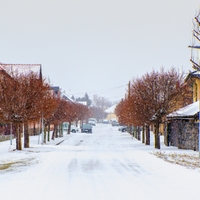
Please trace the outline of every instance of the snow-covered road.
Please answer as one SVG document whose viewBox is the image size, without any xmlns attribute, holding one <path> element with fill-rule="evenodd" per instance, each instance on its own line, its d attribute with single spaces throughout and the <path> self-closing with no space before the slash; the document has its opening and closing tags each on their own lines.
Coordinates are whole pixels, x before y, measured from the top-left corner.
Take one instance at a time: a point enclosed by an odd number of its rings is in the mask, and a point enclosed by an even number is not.
<svg viewBox="0 0 200 200">
<path fill-rule="evenodd" d="M 33 159 L 30 165 L 0 174 L 0 199 L 5 200 L 17 199 L 26 200 L 45 200 L 49 199 L 64 200 L 127 200 L 131 199 L 142 200 L 161 200 L 166 199 L 175 200 L 179 199 L 186 200 L 190 199 L 195 200 L 200 199 L 199 190 L 200 173 L 180 166 L 168 163 L 160 159 L 149 153 L 152 147 L 148 147 L 134 139 L 127 133 L 118 132 L 117 127 L 105 124 L 98 124 L 93 129 L 93 134 L 80 133 L 76 133 L 66 136 L 64 142 L 57 146 L 47 145 L 39 147 L 35 147 L 26 152 L 26 157 Z M 17 152 L 18 157 L 21 152 Z"/>
</svg>

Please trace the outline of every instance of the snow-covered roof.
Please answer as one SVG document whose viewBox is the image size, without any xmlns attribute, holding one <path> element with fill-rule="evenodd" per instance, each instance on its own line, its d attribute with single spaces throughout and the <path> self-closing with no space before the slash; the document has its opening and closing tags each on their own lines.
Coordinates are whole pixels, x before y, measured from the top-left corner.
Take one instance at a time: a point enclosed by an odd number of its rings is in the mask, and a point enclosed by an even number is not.
<svg viewBox="0 0 200 200">
<path fill-rule="evenodd" d="M 167 115 L 167 117 L 184 117 L 188 116 L 187 117 L 196 115 L 199 112 L 200 108 L 200 102 L 198 101 L 197 101 L 182 108 Z"/>
<path fill-rule="evenodd" d="M 79 103 L 83 105 L 87 106 L 87 102 L 85 101 L 76 101 Z"/>
<path fill-rule="evenodd" d="M 104 111 L 107 113 L 114 113 L 115 109 L 117 104 L 114 105 Z"/>
<path fill-rule="evenodd" d="M 76 101 L 71 98 L 66 94 L 62 94 L 62 97 L 67 101 L 74 102 Z"/>
<path fill-rule="evenodd" d="M 32 72 L 40 74 L 41 72 L 41 64 L 9 64 L 1 63 L 0 61 L 0 68 L 1 70 L 5 70 L 9 75 L 13 75 L 11 74 L 14 73 L 26 74 L 30 72 Z"/>
</svg>

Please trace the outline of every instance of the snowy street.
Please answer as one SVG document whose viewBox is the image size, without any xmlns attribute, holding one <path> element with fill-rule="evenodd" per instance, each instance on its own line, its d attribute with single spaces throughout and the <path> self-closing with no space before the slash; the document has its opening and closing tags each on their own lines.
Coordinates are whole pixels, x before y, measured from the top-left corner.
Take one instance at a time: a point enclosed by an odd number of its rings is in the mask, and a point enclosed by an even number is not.
<svg viewBox="0 0 200 200">
<path fill-rule="evenodd" d="M 132 199 L 141 200 L 173 200 L 177 199 L 188 200 L 190 199 L 195 200 L 200 199 L 199 194 L 200 171 L 189 169 L 184 167 L 166 162 L 151 154 L 151 152 L 158 151 L 152 146 L 146 146 L 132 137 L 127 133 L 118 131 L 118 127 L 113 127 L 109 124 L 98 124 L 93 129 L 93 133 L 72 133 L 64 136 L 64 141 L 59 145 L 48 144 L 46 145 L 37 145 L 37 137 L 31 137 L 31 148 L 21 151 L 6 152 L 2 151 L 8 147 L 8 143 L 1 144 L 0 149 L 0 164 L 9 160 L 23 160 L 24 164 L 14 167 L 10 170 L 4 170 L 0 171 L 0 200 L 9 200 L 13 199 L 18 200 L 41 200 L 52 199 L 61 200 L 126 200 Z"/>
</svg>

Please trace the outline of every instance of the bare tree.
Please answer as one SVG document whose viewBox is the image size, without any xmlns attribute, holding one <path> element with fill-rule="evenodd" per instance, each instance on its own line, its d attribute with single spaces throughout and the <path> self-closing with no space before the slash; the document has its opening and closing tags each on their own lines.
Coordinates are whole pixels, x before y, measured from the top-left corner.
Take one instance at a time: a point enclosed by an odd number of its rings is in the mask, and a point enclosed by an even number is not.
<svg viewBox="0 0 200 200">
<path fill-rule="evenodd" d="M 99 96 L 95 95 L 93 97 L 93 106 L 98 108 L 102 108 L 100 109 L 104 110 L 111 106 L 111 102 L 107 99 L 104 97 Z"/>
<path fill-rule="evenodd" d="M 184 73 L 181 74 L 173 68 L 165 72 L 163 67 L 160 71 L 155 71 L 148 73 L 141 77 L 133 80 L 130 89 L 130 93 L 128 96 L 128 98 L 120 102 L 116 109 L 116 112 L 120 121 L 124 123 L 139 126 L 145 126 L 147 132 L 146 137 L 146 144 L 149 144 L 150 140 L 149 136 L 149 125 L 153 123 L 154 125 L 155 144 L 155 148 L 160 149 L 160 140 L 159 127 L 165 118 L 165 116 L 178 108 L 182 107 L 190 103 L 191 103 L 192 97 L 187 95 L 192 93 L 190 89 L 184 82 Z M 184 97 L 188 96 L 188 98 Z"/>
<path fill-rule="evenodd" d="M 12 74 L 12 77 L 6 73 L 1 73 L 0 84 L 0 90 L 2 94 L 0 98 L 1 108 L 1 118 L 7 123 L 12 122 L 13 126 L 15 126 L 17 131 L 16 138 L 16 147 L 18 150 L 22 150 L 21 135 L 22 131 L 22 127 L 24 124 L 24 147 L 27 148 L 29 147 L 29 124 L 39 120 L 41 116 L 42 110 L 44 110 L 44 101 L 47 96 L 50 87 L 45 81 L 40 78 L 38 78 L 38 74 L 31 72 L 24 74 L 19 74 L 16 70 L 16 72 Z M 45 103 L 48 105 L 48 102 Z M 49 109 L 49 105 L 47 108 Z"/>
<path fill-rule="evenodd" d="M 105 110 L 111 106 L 112 105 L 110 101 L 109 100 L 105 98 L 100 96 L 94 95 L 93 98 L 93 106 L 91 108 L 91 112 L 92 116 L 96 118 L 98 122 L 100 119 L 104 119 L 106 115 Z"/>
<path fill-rule="evenodd" d="M 160 139 L 159 126 L 162 122 L 165 116 L 171 112 L 190 103 L 191 103 L 191 99 L 184 99 L 185 94 L 191 93 L 190 89 L 184 82 L 184 73 L 181 74 L 173 68 L 167 71 L 164 71 L 164 68 L 161 68 L 160 72 L 152 71 L 154 72 L 145 74 L 141 79 L 141 80 L 132 85 L 133 92 L 136 92 L 139 101 L 136 103 L 138 111 L 141 111 L 137 113 L 141 120 L 141 112 L 143 116 L 143 123 L 147 123 L 147 124 L 151 121 L 154 125 L 155 144 L 155 148 L 160 149 Z"/>
<path fill-rule="evenodd" d="M 0 84 L 0 93 L 1 91 L 0 102 L 1 118 L 4 122 L 8 123 L 12 122 L 13 126 L 15 126 L 17 131 L 16 134 L 16 149 L 18 150 L 22 150 L 22 143 L 21 138 L 22 128 L 22 124 L 24 121 L 25 116 L 26 112 L 26 106 L 25 108 L 26 102 L 26 98 L 23 97 L 23 83 L 24 77 L 21 75 L 17 74 L 16 73 L 14 77 L 10 77 L 8 74 L 4 73 L 2 75 L 1 73 Z"/>
<path fill-rule="evenodd" d="M 77 112 L 76 110 L 77 114 L 77 121 L 80 120 L 81 122 L 81 126 L 83 121 L 83 120 L 87 120 L 88 119 L 90 115 L 90 111 L 88 107 L 82 104 L 78 103 L 76 104 L 76 108 Z"/>
<path fill-rule="evenodd" d="M 45 80 L 40 79 L 42 78 L 38 78 L 38 75 L 32 72 L 22 77 L 24 78 L 23 79 L 21 83 L 22 85 L 23 83 L 23 89 L 22 94 L 24 98 L 24 99 L 26 99 L 25 106 L 24 122 L 23 120 L 24 126 L 24 147 L 27 148 L 29 147 L 29 124 L 39 120 L 41 116 L 40 115 L 42 107 L 42 103 L 41 105 L 42 100 L 46 94 L 46 93 L 49 89 L 49 85 L 44 82 Z"/>
</svg>

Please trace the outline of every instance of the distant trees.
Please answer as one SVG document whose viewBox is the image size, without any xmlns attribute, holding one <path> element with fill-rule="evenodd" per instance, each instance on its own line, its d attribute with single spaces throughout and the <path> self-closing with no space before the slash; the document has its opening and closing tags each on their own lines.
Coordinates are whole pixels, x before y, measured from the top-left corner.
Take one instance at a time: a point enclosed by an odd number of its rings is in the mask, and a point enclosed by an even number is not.
<svg viewBox="0 0 200 200">
<path fill-rule="evenodd" d="M 76 101 L 81 102 L 86 102 L 88 107 L 91 105 L 92 101 L 89 97 L 89 96 L 86 92 L 84 96 L 84 97 L 81 98 L 81 97 L 76 98 Z M 75 99 L 73 95 L 72 98 L 73 99 Z"/>
<path fill-rule="evenodd" d="M 46 143 L 46 139 L 48 141 L 50 141 L 50 126 L 51 124 L 54 125 L 54 129 L 51 140 L 52 138 L 53 140 L 56 136 L 57 138 L 57 126 L 55 129 L 55 126 L 59 124 L 62 116 L 62 114 L 60 113 L 62 109 L 62 104 L 60 98 L 55 97 L 57 96 L 52 95 L 51 90 L 49 90 L 46 95 L 43 102 L 41 102 L 42 106 L 41 115 L 42 113 L 41 118 L 43 121 L 43 128 L 44 126 L 43 135 L 43 139 L 42 137 L 43 143 Z M 48 135 L 47 133 L 48 130 Z"/>
<path fill-rule="evenodd" d="M 67 102 L 65 106 L 65 108 L 67 112 L 66 120 L 69 124 L 68 128 L 68 132 L 66 133 L 70 134 L 71 126 L 72 122 L 77 120 L 78 118 L 78 111 L 77 104 L 73 102 Z"/>
<path fill-rule="evenodd" d="M 184 76 L 172 68 L 166 72 L 162 67 L 160 71 L 154 71 L 146 74 L 140 78 L 134 79 L 131 84 L 129 93 L 126 99 L 121 101 L 116 108 L 116 113 L 120 121 L 125 124 L 130 125 L 141 126 L 145 126 L 148 131 L 149 124 L 154 124 L 155 148 L 160 149 L 160 141 L 159 126 L 163 121 L 165 116 L 177 108 L 182 107 L 186 105 L 191 102 L 191 95 L 191 91 L 189 87 L 184 82 Z M 146 141 L 147 145 L 150 141 Z M 147 139 L 149 139 L 147 133 Z"/>
<path fill-rule="evenodd" d="M 98 121 L 105 118 L 106 116 L 105 109 L 106 109 L 111 106 L 111 102 L 107 99 L 103 97 L 95 95 L 93 97 L 92 107 L 90 109 L 93 117 L 97 119 L 97 121 Z"/>
<path fill-rule="evenodd" d="M 90 109 L 86 106 L 82 104 L 78 103 L 76 103 L 76 108 L 77 112 L 76 110 L 77 116 L 77 120 L 80 120 L 81 122 L 81 123 L 85 120 L 86 120 L 91 116 Z"/>
</svg>

